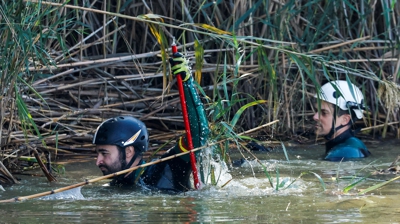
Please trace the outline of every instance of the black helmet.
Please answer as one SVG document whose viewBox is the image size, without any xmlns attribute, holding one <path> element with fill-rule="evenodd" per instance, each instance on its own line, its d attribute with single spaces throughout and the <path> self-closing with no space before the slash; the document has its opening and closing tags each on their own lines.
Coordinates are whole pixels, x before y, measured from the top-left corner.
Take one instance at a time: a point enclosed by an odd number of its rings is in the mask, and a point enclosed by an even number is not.
<svg viewBox="0 0 400 224">
<path fill-rule="evenodd" d="M 133 117 L 129 116 L 120 116 L 113 118 L 109 119 L 100 124 L 95 133 L 93 140 L 93 144 L 100 145 L 115 145 L 124 148 L 128 146 L 132 146 L 138 151 L 143 152 L 148 150 L 148 143 L 149 139 L 147 129 L 143 122 Z"/>
</svg>

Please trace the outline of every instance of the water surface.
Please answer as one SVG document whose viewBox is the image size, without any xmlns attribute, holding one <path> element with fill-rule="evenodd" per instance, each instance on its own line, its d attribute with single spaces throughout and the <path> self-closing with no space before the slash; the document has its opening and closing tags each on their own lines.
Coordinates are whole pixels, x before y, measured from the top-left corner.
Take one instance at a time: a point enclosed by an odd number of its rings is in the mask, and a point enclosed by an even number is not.
<svg viewBox="0 0 400 224">
<path fill-rule="evenodd" d="M 286 222 L 293 223 L 400 223 L 400 190 L 398 181 L 393 182 L 380 189 L 364 195 L 356 194 L 361 190 L 397 176 L 392 174 L 382 175 L 372 175 L 347 193 L 343 194 L 343 189 L 353 181 L 352 176 L 365 177 L 375 169 L 386 169 L 400 153 L 400 140 L 393 140 L 382 142 L 367 142 L 368 147 L 372 153 L 371 157 L 362 160 L 338 163 L 320 160 L 325 150 L 323 145 L 302 146 L 286 146 L 289 159 L 288 162 L 281 148 L 276 148 L 272 153 L 258 152 L 254 153 L 270 173 L 275 188 L 272 188 L 262 166 L 252 159 L 244 162 L 241 167 L 233 167 L 219 179 L 224 183 L 232 179 L 226 186 L 207 186 L 199 190 L 176 195 L 119 189 L 101 186 L 108 181 L 96 183 L 63 193 L 21 202 L 0 204 L 1 223 L 125 223 L 140 222 L 179 223 L 183 222 L 202 223 L 228 222 L 241 223 L 245 222 L 270 223 Z M 65 165 L 66 173 L 58 178 L 58 183 L 48 184 L 44 177 L 17 176 L 21 179 L 21 184 L 5 187 L 5 191 L 0 191 L 0 200 L 38 193 L 70 185 L 102 175 L 95 165 L 95 159 L 91 158 L 85 161 Z M 302 173 L 312 171 L 323 179 L 326 189 L 324 190 L 320 180 L 313 174 L 304 175 L 287 188 L 276 190 L 276 182 L 292 181 Z M 242 158 L 241 154 L 232 154 L 232 159 Z"/>
</svg>

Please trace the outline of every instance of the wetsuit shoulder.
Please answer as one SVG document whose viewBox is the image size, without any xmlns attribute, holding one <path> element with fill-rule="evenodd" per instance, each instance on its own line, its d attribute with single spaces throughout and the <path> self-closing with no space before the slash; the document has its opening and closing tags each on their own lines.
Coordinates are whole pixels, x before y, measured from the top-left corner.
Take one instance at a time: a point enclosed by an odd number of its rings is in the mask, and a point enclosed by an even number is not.
<svg viewBox="0 0 400 224">
<path fill-rule="evenodd" d="M 327 154 L 324 160 L 337 161 L 360 158 L 369 157 L 370 153 L 362 141 L 355 137 L 350 137 L 345 141 L 333 147 Z"/>
<path fill-rule="evenodd" d="M 191 172 L 191 167 L 190 162 L 183 160 L 178 157 L 176 157 L 163 162 L 152 165 L 147 168 L 141 177 L 142 177 L 143 182 L 148 188 L 160 190 L 164 192 L 183 192 L 188 190 L 192 188 L 189 181 Z M 163 154 L 161 158 L 170 157 L 176 153 L 170 150 Z"/>
</svg>

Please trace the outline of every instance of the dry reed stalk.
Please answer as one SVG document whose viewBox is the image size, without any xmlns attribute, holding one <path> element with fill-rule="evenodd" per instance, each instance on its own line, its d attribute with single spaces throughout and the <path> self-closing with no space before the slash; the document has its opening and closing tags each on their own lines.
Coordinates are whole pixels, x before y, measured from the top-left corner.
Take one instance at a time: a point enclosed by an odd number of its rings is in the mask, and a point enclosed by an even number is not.
<svg viewBox="0 0 400 224">
<path fill-rule="evenodd" d="M 326 51 L 341 47 L 345 45 L 347 45 L 364 41 L 365 40 L 370 38 L 370 36 L 366 36 L 366 37 L 359 38 L 352 40 L 343 42 L 338 44 L 325 47 L 313 50 L 309 52 L 309 53 L 313 54 L 323 52 L 321 51 Z"/>
<path fill-rule="evenodd" d="M 42 171 L 46 177 L 49 182 L 54 182 L 58 180 L 52 175 L 52 173 L 46 167 L 43 163 L 35 147 L 32 147 L 28 146 L 28 147 L 33 153 Z"/>
<path fill-rule="evenodd" d="M 19 183 L 15 178 L 8 170 L 4 165 L 1 160 L 0 162 L 0 171 L 1 175 L 4 175 L 8 181 L 9 182 L 5 183 L 4 182 L 1 184 L 12 184 Z"/>
</svg>

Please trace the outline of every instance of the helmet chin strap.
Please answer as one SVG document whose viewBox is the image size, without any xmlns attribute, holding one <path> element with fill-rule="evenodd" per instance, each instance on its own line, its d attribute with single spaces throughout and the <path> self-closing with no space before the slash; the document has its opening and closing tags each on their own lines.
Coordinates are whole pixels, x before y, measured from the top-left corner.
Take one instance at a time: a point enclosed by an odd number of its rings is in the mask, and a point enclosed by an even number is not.
<svg viewBox="0 0 400 224">
<path fill-rule="evenodd" d="M 129 162 L 129 163 L 124 166 L 122 170 L 130 168 L 135 161 L 140 155 L 141 157 L 141 153 L 135 151 L 135 154 L 134 155 Z"/>
<path fill-rule="evenodd" d="M 334 114 L 333 114 L 334 119 L 332 119 L 332 126 L 330 131 L 326 136 L 325 134 L 325 139 L 327 140 L 331 140 L 335 132 L 336 132 L 344 127 L 348 126 L 351 122 L 350 120 L 346 125 L 341 125 L 335 128 L 335 121 L 337 116 L 335 115 L 337 115 L 336 110 L 334 110 Z"/>
<path fill-rule="evenodd" d="M 126 159 L 125 148 L 124 149 L 120 148 L 120 153 L 122 153 L 121 168 L 121 170 L 124 170 L 130 168 L 135 161 L 140 155 L 141 157 L 141 153 L 135 151 L 135 153 L 134 155 L 129 162 L 130 163 L 126 163 Z M 114 178 L 114 179 L 118 181 L 122 181 L 126 176 L 130 174 L 129 172 L 128 174 L 124 176 L 125 175 L 120 175 Z"/>
<path fill-rule="evenodd" d="M 343 125 L 341 125 L 335 128 L 334 127 L 334 121 L 332 124 L 332 127 L 330 131 L 325 137 L 325 139 L 330 140 L 331 140 L 335 132 L 336 132 L 342 128 L 347 126 L 349 124 Z"/>
</svg>

